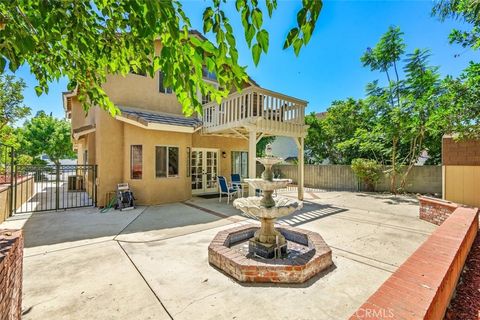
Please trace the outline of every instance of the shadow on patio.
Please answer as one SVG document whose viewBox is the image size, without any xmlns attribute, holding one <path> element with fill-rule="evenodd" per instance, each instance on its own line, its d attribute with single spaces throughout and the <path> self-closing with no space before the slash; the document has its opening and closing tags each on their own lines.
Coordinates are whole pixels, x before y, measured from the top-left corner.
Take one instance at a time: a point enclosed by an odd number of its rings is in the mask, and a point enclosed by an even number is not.
<svg viewBox="0 0 480 320">
<path fill-rule="evenodd" d="M 293 226 L 297 226 L 323 218 L 336 214 L 348 211 L 348 209 L 342 208 L 337 207 L 329 205 L 315 203 L 310 201 L 304 200 L 303 203 L 303 208 L 295 213 L 284 218 L 278 219 L 278 224 Z"/>
<path fill-rule="evenodd" d="M 402 204 L 413 205 L 417 206 L 418 205 L 418 201 L 416 197 L 415 196 L 403 195 L 396 195 L 389 193 L 383 193 L 367 192 L 363 192 L 361 193 L 357 193 L 356 196 L 361 197 L 366 197 L 381 200 L 383 200 L 384 203 L 393 205 Z"/>
<path fill-rule="evenodd" d="M 33 213 L 24 226 L 25 242 L 26 248 L 63 244 L 71 247 L 75 241 L 77 245 L 82 245 L 81 241 L 89 243 L 115 239 L 120 241 L 139 242 L 152 241 L 164 239 L 230 224 L 235 222 L 228 218 L 222 217 L 179 203 L 146 207 L 138 207 L 133 210 L 120 212 L 113 209 L 105 213 L 101 213 L 97 208 L 84 208 L 65 211 Z"/>
</svg>

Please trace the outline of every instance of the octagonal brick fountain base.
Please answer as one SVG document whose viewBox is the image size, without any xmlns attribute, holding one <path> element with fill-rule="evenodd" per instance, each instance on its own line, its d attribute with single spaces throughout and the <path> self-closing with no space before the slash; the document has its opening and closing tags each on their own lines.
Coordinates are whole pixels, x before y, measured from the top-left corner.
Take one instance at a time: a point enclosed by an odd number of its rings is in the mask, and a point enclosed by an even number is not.
<svg viewBox="0 0 480 320">
<path fill-rule="evenodd" d="M 324 270 L 332 265 L 332 254 L 331 250 L 319 234 L 306 230 L 284 226 L 275 228 L 286 238 L 288 253 L 285 257 L 276 259 L 265 259 L 252 255 L 248 249 L 249 241 L 259 229 L 259 225 L 249 224 L 219 232 L 209 246 L 208 251 L 209 263 L 223 271 L 240 282 L 287 283 L 302 283 Z"/>
</svg>

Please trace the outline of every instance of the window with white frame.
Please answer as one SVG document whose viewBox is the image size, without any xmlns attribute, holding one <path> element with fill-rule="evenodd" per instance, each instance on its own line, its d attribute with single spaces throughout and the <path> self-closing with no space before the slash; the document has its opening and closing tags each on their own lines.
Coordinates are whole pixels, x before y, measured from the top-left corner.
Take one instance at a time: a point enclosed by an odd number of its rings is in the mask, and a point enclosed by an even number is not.
<svg viewBox="0 0 480 320">
<path fill-rule="evenodd" d="M 159 146 L 155 146 L 155 177 L 158 178 L 177 177 L 179 174 L 179 147 Z"/>
<path fill-rule="evenodd" d="M 232 174 L 239 174 L 243 178 L 247 178 L 248 176 L 248 152 L 242 151 L 232 151 Z"/>
</svg>

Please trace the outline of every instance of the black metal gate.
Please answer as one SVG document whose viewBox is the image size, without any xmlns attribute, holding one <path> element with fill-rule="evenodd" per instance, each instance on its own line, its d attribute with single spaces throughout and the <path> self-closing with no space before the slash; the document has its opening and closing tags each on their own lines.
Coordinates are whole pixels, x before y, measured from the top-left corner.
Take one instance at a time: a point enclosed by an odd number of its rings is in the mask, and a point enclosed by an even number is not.
<svg viewBox="0 0 480 320">
<path fill-rule="evenodd" d="M 14 205 L 14 213 L 22 213 L 55 210 L 62 210 L 81 207 L 96 206 L 96 165 L 16 165 L 14 174 L 15 180 L 14 185 L 15 187 L 13 199 Z"/>
</svg>

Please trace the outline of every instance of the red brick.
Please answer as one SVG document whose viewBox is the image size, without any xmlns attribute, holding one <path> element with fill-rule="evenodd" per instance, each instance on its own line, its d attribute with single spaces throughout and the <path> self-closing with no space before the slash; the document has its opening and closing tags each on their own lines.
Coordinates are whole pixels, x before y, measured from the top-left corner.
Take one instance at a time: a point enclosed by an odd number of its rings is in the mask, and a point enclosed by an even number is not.
<svg viewBox="0 0 480 320">
<path fill-rule="evenodd" d="M 464 262 L 472 244 L 474 238 L 478 230 L 478 209 L 457 208 L 445 221 L 397 270 L 367 301 L 359 310 L 368 306 L 375 310 L 383 308 L 391 308 L 394 313 L 394 319 L 438 319 L 443 317 L 463 267 Z M 360 317 L 358 311 L 350 319 L 382 319 L 383 317 L 372 315 L 365 317 Z M 421 213 L 425 212 L 425 208 L 421 209 Z"/>
<path fill-rule="evenodd" d="M 22 283 L 23 244 L 23 236 L 21 231 L 17 230 L 0 230 L 0 311 L 1 319 L 7 319 L 12 320 L 21 318 L 21 305 Z"/>
</svg>

